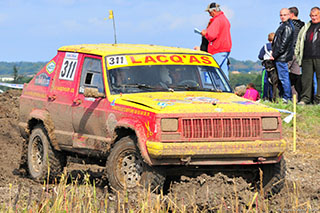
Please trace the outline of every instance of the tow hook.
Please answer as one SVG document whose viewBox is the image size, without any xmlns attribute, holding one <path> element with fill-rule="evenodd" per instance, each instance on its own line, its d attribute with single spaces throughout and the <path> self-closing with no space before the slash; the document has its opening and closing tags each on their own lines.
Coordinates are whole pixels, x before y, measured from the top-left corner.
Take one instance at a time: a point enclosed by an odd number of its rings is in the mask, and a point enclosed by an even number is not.
<svg viewBox="0 0 320 213">
<path fill-rule="evenodd" d="M 257 160 L 257 162 L 262 162 L 268 160 L 266 158 L 262 157 L 258 157 Z"/>
<path fill-rule="evenodd" d="M 187 156 L 189 157 L 184 157 L 179 160 L 185 165 L 189 165 L 191 161 L 191 156 Z"/>
</svg>

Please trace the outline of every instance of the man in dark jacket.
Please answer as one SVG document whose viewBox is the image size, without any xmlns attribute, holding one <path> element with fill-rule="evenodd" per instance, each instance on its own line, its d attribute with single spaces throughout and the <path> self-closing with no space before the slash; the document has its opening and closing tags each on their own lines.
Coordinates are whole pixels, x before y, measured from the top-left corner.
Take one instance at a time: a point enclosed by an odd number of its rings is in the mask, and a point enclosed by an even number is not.
<svg viewBox="0 0 320 213">
<path fill-rule="evenodd" d="M 289 71 L 289 75 L 291 84 L 292 94 L 296 94 L 298 99 L 299 102 L 300 100 L 301 92 L 302 90 L 301 77 L 301 70 L 299 65 L 296 59 L 295 55 L 294 55 L 292 60 L 288 62 Z M 290 19 L 291 19 L 294 26 L 294 48 L 301 28 L 303 27 L 305 23 L 299 19 L 298 18 L 299 11 L 297 7 L 291 7 L 289 8 L 290 14 Z"/>
<path fill-rule="evenodd" d="M 281 23 L 275 34 L 275 37 L 272 44 L 272 55 L 271 60 L 275 60 L 276 65 L 278 73 L 279 80 L 281 83 L 279 90 L 280 90 L 280 96 L 282 96 L 283 103 L 287 103 L 292 98 L 291 85 L 289 77 L 289 73 L 288 66 L 287 62 L 293 59 L 294 50 L 293 46 L 294 36 L 294 27 L 291 20 L 290 21 L 289 11 L 287 8 L 283 8 L 280 12 Z"/>
<path fill-rule="evenodd" d="M 320 7 L 313 7 L 310 12 L 311 21 L 306 23 L 306 24 L 299 32 L 297 41 L 295 49 L 295 54 L 299 63 L 302 67 L 302 90 L 301 101 L 297 104 L 303 105 L 311 103 L 312 99 L 312 84 L 314 73 L 316 73 L 317 83 L 317 94 L 315 95 L 314 102 L 316 104 L 320 104 L 320 42 Z"/>
</svg>

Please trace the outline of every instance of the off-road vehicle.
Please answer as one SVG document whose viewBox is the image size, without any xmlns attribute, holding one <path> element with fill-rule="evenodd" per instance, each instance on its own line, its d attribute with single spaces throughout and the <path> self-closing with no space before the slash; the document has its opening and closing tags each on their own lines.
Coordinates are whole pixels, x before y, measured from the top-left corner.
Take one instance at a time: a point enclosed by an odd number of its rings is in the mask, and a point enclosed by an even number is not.
<svg viewBox="0 0 320 213">
<path fill-rule="evenodd" d="M 109 184 L 114 189 L 132 188 L 149 185 L 154 189 L 163 185 L 166 175 L 172 175 L 176 172 L 181 173 L 196 173 L 201 170 L 211 171 L 215 166 L 236 171 L 254 171 L 258 173 L 260 167 L 264 173 L 264 185 L 275 192 L 279 190 L 281 184 L 273 185 L 285 176 L 285 167 L 283 155 L 287 144 L 282 138 L 280 113 L 274 109 L 239 97 L 234 94 L 225 76 L 210 54 L 189 49 L 149 45 L 117 44 L 87 44 L 61 47 L 55 57 L 24 87 L 20 102 L 20 130 L 28 145 L 28 168 L 31 177 L 38 180 L 46 179 L 50 167 L 49 177 L 53 178 L 61 172 L 66 163 L 67 156 L 78 157 L 104 166 Z"/>
</svg>

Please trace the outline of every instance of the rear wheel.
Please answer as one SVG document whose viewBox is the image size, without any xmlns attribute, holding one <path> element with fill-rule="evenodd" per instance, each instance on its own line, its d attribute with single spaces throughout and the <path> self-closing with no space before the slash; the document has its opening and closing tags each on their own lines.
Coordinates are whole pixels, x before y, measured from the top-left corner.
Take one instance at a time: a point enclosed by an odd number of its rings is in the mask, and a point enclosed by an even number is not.
<svg viewBox="0 0 320 213">
<path fill-rule="evenodd" d="M 38 181 L 42 181 L 46 179 L 49 173 L 49 179 L 51 180 L 61 173 L 65 164 L 66 160 L 64 156 L 60 153 L 54 150 L 51 146 L 47 133 L 45 129 L 42 125 L 38 125 L 33 129 L 29 138 L 28 149 L 28 168 L 30 176 L 34 179 Z"/>
<path fill-rule="evenodd" d="M 280 161 L 281 162 L 279 162 L 275 164 L 266 164 L 262 166 L 263 176 L 263 185 L 264 189 L 268 196 L 269 195 L 273 195 L 280 192 L 284 185 L 284 183 L 286 172 L 286 163 L 284 157 L 282 157 Z"/>
<path fill-rule="evenodd" d="M 135 137 L 131 136 L 127 136 L 119 140 L 112 149 L 110 154 L 107 160 L 107 166 L 106 164 L 108 181 L 111 188 L 121 191 L 125 188 L 132 189 L 140 187 L 138 186 L 146 187 L 150 186 L 151 190 L 158 189 L 162 188 L 165 180 L 165 176 L 160 172 L 154 168 L 147 165 L 143 160 L 140 154 L 139 150 L 135 144 Z"/>
</svg>

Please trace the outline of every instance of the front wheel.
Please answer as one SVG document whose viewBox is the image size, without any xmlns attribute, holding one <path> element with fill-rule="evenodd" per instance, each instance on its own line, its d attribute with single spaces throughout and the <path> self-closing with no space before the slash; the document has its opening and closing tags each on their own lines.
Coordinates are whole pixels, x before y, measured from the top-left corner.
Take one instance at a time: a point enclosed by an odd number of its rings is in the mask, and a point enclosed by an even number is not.
<svg viewBox="0 0 320 213">
<path fill-rule="evenodd" d="M 108 180 L 110 187 L 116 190 L 120 191 L 126 188 L 131 189 L 136 188 L 140 186 L 145 187 L 150 187 L 150 190 L 161 189 L 163 185 L 165 180 L 165 176 L 159 171 L 151 167 L 144 162 L 140 154 L 139 150 L 135 144 L 136 138 L 132 136 L 127 136 L 119 140 L 112 149 L 110 154 L 108 158 L 106 167 Z"/>
<path fill-rule="evenodd" d="M 286 173 L 286 163 L 284 157 L 282 157 L 280 161 L 281 162 L 279 162 L 275 164 L 266 164 L 262 166 L 263 176 L 263 187 L 267 195 L 273 195 L 279 193 L 283 187 Z"/>
<path fill-rule="evenodd" d="M 42 181 L 46 179 L 49 174 L 49 180 L 51 180 L 61 173 L 65 164 L 65 157 L 60 153 L 54 150 L 51 146 L 47 133 L 45 129 L 42 125 L 37 125 L 32 131 L 29 138 L 28 149 L 28 168 L 30 176 L 34 179 L 38 181 Z"/>
</svg>

